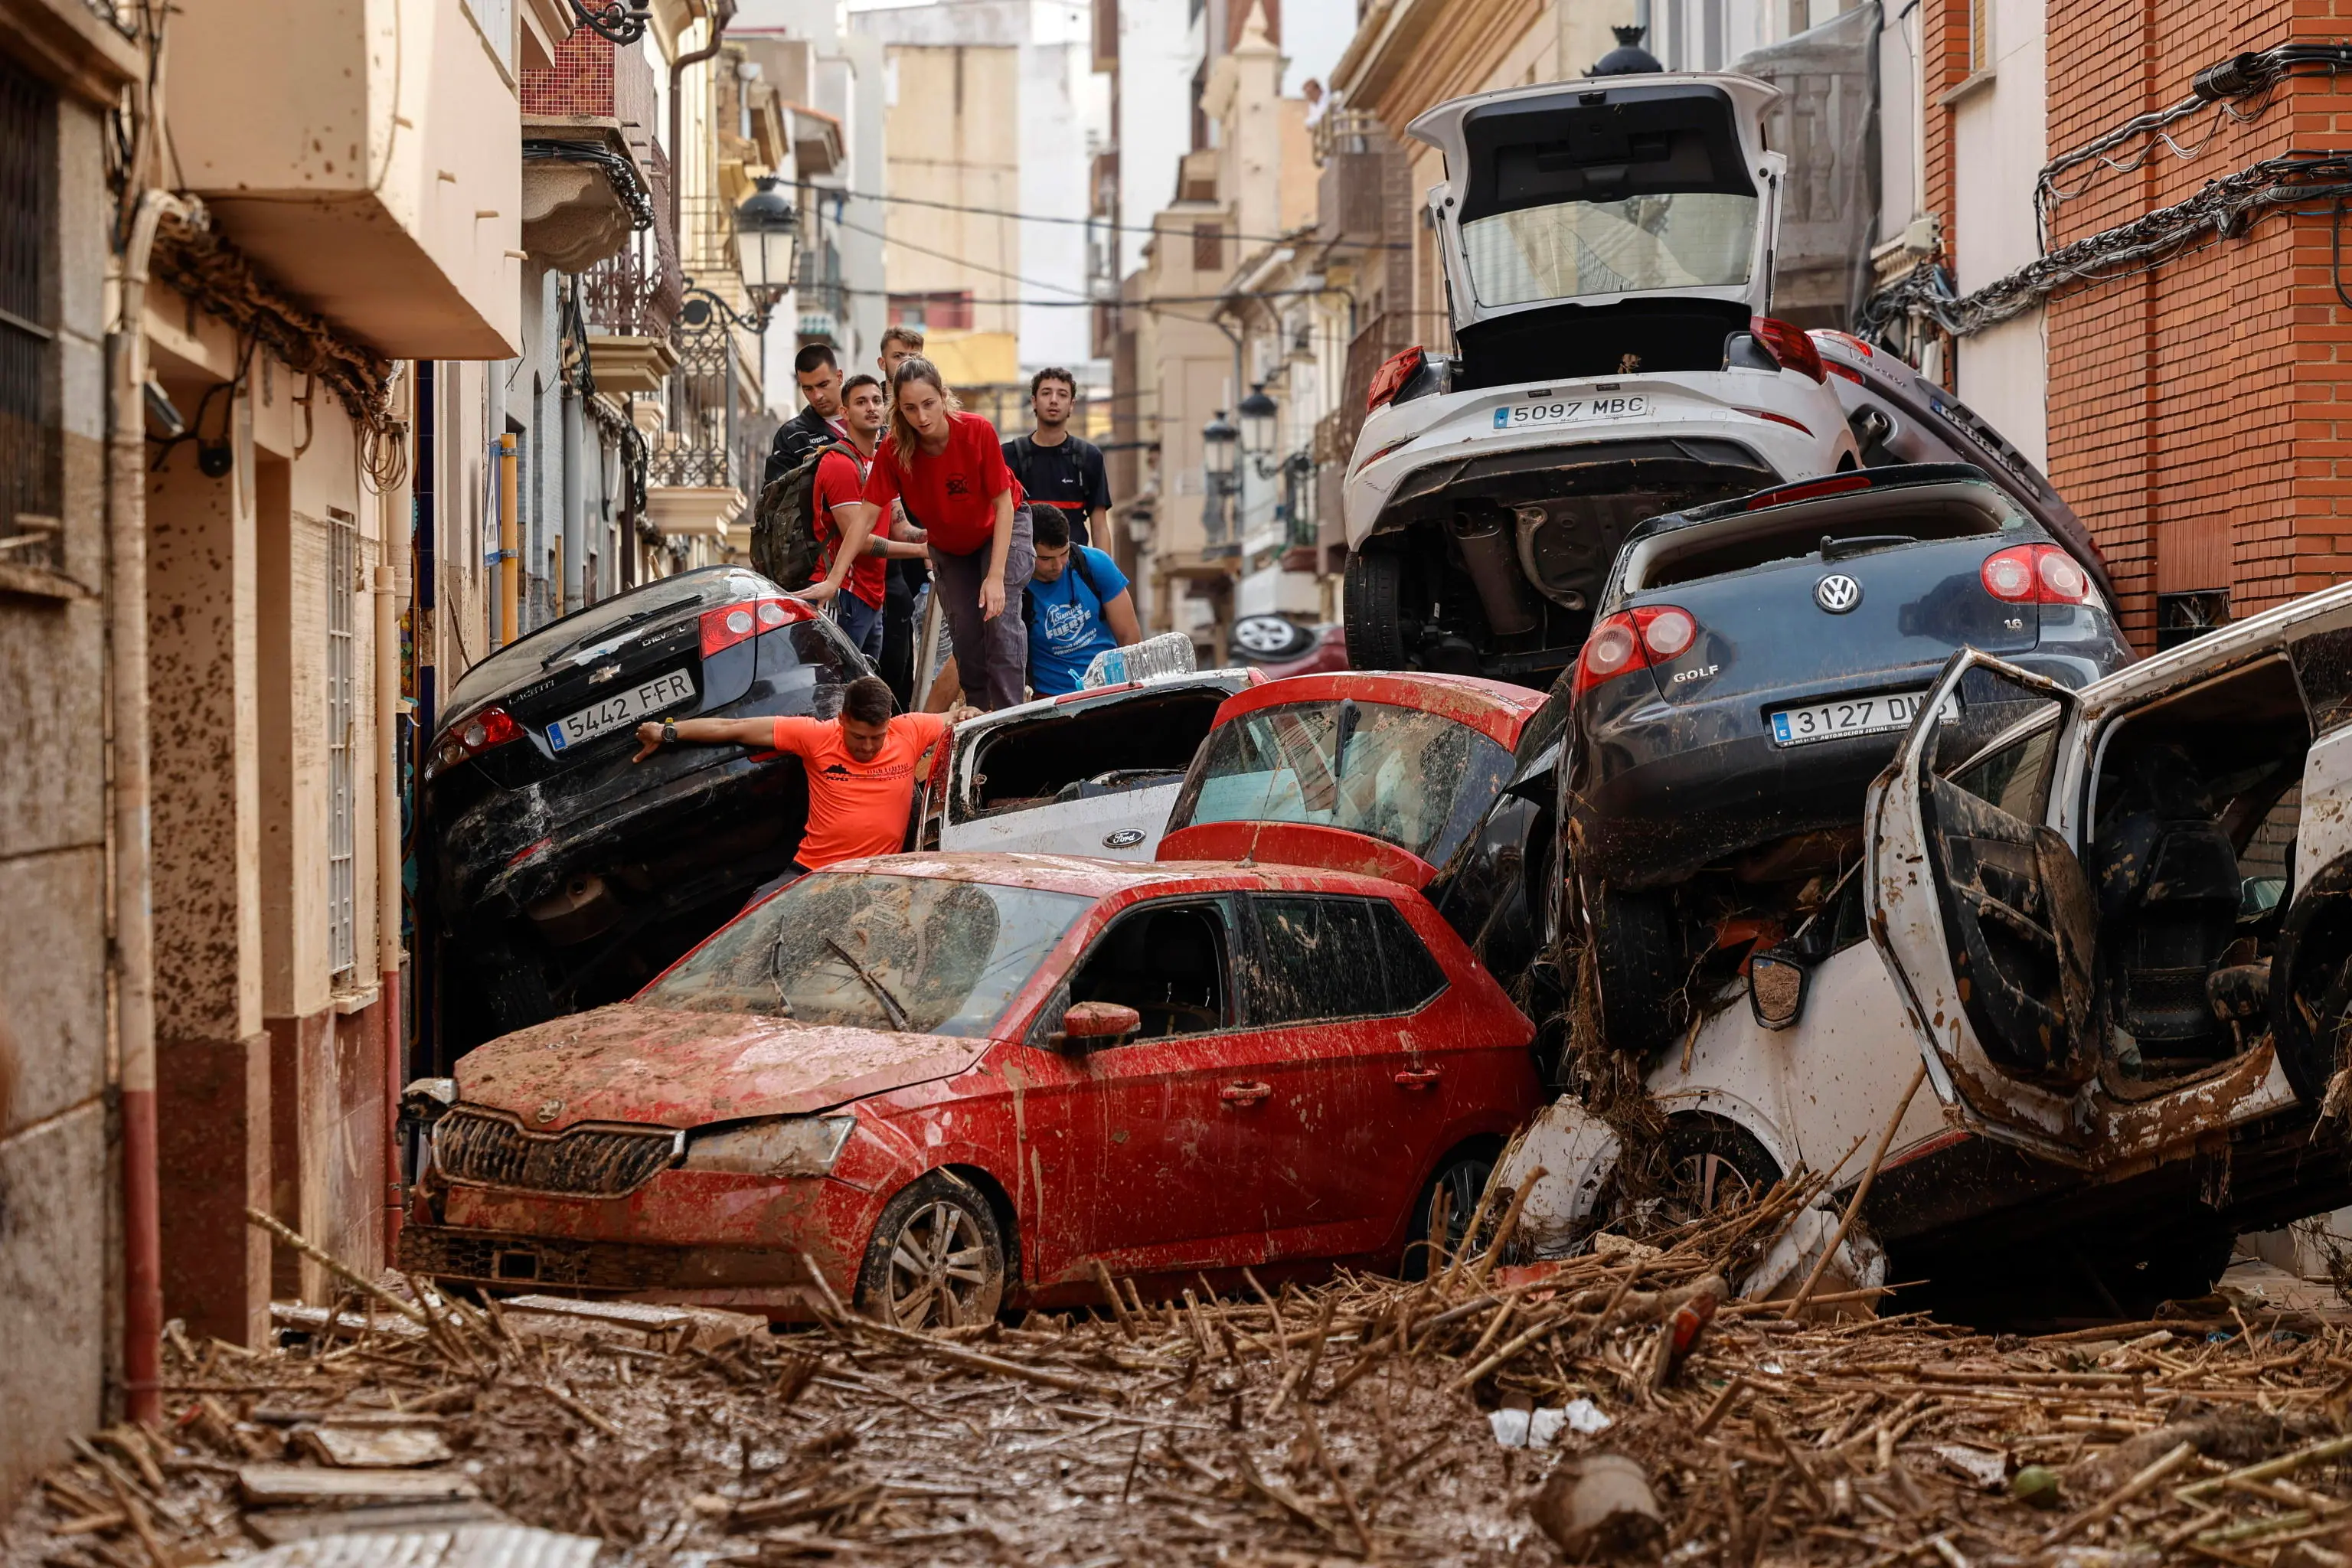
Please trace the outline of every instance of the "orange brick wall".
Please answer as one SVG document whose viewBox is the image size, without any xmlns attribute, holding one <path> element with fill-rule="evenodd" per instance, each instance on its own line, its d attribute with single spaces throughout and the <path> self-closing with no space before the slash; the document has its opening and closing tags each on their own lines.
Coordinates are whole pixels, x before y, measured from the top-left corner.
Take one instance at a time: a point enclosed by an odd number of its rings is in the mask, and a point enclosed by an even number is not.
<svg viewBox="0 0 2352 1568">
<path fill-rule="evenodd" d="M 518 85 L 524 115 L 612 118 L 616 114 L 614 63 L 614 45 L 583 26 L 575 29 L 557 46 L 553 69 L 525 68 L 520 73 Z"/>
<path fill-rule="evenodd" d="M 2330 223 L 2323 216 L 2265 219 L 2242 237 L 2217 240 L 2135 279 L 2081 287 L 2053 298 L 2046 313 L 2050 475 L 2095 531 L 2115 576 L 2127 628 L 2143 649 L 2153 647 L 2157 594 L 2225 588 L 2239 616 L 2328 584 L 2352 566 L 2352 313 L 2337 304 L 2329 276 Z M 2132 116 L 2184 100 L 2196 71 L 2233 54 L 2293 39 L 2352 39 L 2352 0 L 2053 0 L 2048 8 L 2048 145 L 2053 153 L 2077 147 Z M 2352 148 L 2352 81 L 2291 80 L 2251 124 L 2203 113 L 2173 128 L 2192 158 L 2158 149 L 2137 171 L 2075 171 L 2065 183 L 2090 186 L 2059 208 L 2049 243 L 2061 246 L 2191 195 L 2207 182 L 2287 151 Z M 1926 0 L 1929 79 L 1927 141 L 1930 205 L 1951 222 L 1950 112 L 1935 105 L 1938 91 L 1965 76 L 1967 0 Z"/>
</svg>

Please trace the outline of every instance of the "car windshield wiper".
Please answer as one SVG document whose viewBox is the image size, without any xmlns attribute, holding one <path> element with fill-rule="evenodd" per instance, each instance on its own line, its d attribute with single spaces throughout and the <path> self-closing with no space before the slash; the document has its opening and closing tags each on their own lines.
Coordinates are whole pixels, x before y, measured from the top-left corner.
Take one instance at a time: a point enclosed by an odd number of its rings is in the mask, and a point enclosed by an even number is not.
<svg viewBox="0 0 2352 1568">
<path fill-rule="evenodd" d="M 826 945 L 849 966 L 856 975 L 881 1003 L 893 1028 L 899 1032 L 911 1032 L 908 1015 L 887 986 L 842 944 L 830 935 L 823 939 Z"/>
<path fill-rule="evenodd" d="M 679 608 L 689 606 L 698 602 L 698 598 L 689 597 L 669 601 L 629 614 L 552 652 L 541 661 L 542 670 L 562 659 L 572 656 L 583 646 L 593 641 L 604 639 L 620 631 Z"/>
<path fill-rule="evenodd" d="M 780 919 L 776 935 L 770 947 L 767 962 L 768 977 L 776 994 L 777 1004 L 783 1016 L 790 1018 L 794 1016 L 780 970 L 785 939 L 793 928 Z"/>
<path fill-rule="evenodd" d="M 1832 536 L 1823 536 L 1820 549 L 1820 558 L 1825 563 L 1879 550 L 1917 542 L 1916 536 L 1894 534 L 1852 536 L 1842 539 Z"/>
</svg>

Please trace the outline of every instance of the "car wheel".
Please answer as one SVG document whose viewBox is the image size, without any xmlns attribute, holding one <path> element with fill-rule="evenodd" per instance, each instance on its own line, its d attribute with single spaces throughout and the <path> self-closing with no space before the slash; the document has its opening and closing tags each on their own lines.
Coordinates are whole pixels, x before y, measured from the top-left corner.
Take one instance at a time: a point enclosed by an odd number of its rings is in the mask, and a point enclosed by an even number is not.
<svg viewBox="0 0 2352 1568">
<path fill-rule="evenodd" d="M 1402 1276 L 1409 1281 L 1427 1277 L 1432 1251 L 1429 1244 L 1443 1212 L 1444 1227 L 1441 1237 L 1444 1256 L 1451 1259 L 1463 1245 L 1469 1225 L 1495 1169 L 1496 1154 L 1490 1148 L 1458 1150 L 1444 1161 L 1419 1195 L 1410 1218 Z"/>
<path fill-rule="evenodd" d="M 1231 639 L 1234 651 L 1240 657 L 1266 661 L 1278 661 L 1302 657 L 1314 646 L 1315 632 L 1283 616 L 1264 615 L 1243 617 L 1234 624 Z"/>
<path fill-rule="evenodd" d="M 935 1170 L 908 1186 L 887 1205 L 862 1262 L 856 1292 L 858 1310 L 885 1323 L 910 1330 L 952 1327 L 992 1321 L 1002 1307 L 1006 1288 L 1007 1249 L 996 1216 L 983 1194 L 971 1184 L 949 1173 Z"/>
<path fill-rule="evenodd" d="M 1734 1123 L 1711 1116 L 1685 1116 L 1671 1122 L 1664 1140 L 1666 1189 L 1663 1196 L 1665 1217 L 1675 1223 L 1697 1218 L 1762 1197 L 1783 1175 L 1778 1162 L 1752 1133 Z"/>
<path fill-rule="evenodd" d="M 1392 551 L 1350 553 L 1343 579 L 1343 619 L 1349 668 L 1360 670 L 1401 669 L 1409 668 L 1408 637 L 1403 608 L 1403 563 Z"/>
<path fill-rule="evenodd" d="M 1634 1058 L 1646 1057 L 1669 1043 L 1688 1022 L 1687 974 L 1673 894 L 1666 890 L 1625 891 L 1602 884 L 1589 901 L 1595 969 L 1604 1037 L 1612 1048 Z"/>
</svg>

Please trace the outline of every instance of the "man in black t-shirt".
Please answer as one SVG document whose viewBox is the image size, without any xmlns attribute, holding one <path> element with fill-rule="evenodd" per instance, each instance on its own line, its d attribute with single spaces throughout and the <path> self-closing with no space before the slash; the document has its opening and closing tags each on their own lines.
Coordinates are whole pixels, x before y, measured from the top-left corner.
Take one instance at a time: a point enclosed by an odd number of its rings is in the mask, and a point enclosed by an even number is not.
<svg viewBox="0 0 2352 1568">
<path fill-rule="evenodd" d="M 1055 365 L 1037 372 L 1030 383 L 1035 427 L 1031 434 L 1003 443 L 1004 460 L 1019 481 L 1030 505 L 1052 506 L 1066 519 L 1074 546 L 1088 546 L 1107 528 L 1110 498 L 1103 456 L 1096 446 L 1066 429 L 1076 401 L 1075 377 L 1070 371 Z"/>
<path fill-rule="evenodd" d="M 843 423 L 840 391 L 844 378 L 834 349 L 823 343 L 811 343 L 800 350 L 794 360 L 795 381 L 806 405 L 799 414 L 779 426 L 764 467 L 761 483 L 761 490 L 823 446 L 849 439 Z"/>
</svg>

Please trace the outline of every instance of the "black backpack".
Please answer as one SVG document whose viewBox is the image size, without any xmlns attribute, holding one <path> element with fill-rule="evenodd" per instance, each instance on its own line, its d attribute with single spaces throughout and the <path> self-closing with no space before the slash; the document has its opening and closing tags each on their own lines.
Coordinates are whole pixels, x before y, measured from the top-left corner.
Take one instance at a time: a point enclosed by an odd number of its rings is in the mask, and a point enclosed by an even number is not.
<svg viewBox="0 0 2352 1568">
<path fill-rule="evenodd" d="M 823 560 L 823 547 L 815 531 L 814 486 L 818 467 L 827 454 L 841 453 L 856 462 L 860 455 L 846 443 L 833 441 L 814 446 L 797 462 L 763 489 L 753 518 L 750 551 L 754 569 L 790 590 L 801 587 L 815 575 Z"/>
</svg>

